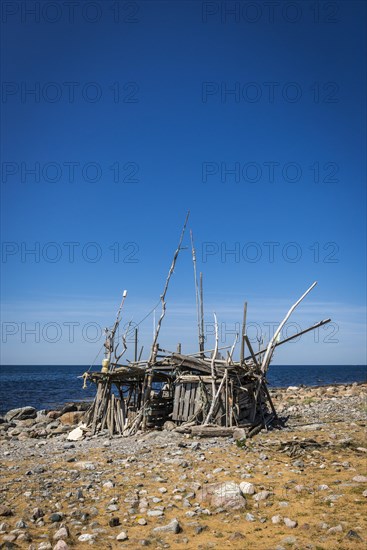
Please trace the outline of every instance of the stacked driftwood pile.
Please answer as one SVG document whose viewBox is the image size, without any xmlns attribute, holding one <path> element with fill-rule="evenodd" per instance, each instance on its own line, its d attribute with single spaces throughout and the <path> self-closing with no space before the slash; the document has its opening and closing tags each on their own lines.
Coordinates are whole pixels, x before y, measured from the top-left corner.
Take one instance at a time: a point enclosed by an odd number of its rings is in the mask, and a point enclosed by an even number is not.
<svg viewBox="0 0 367 550">
<path fill-rule="evenodd" d="M 134 361 L 123 364 L 119 361 L 127 349 L 126 334 L 122 336 L 122 352 L 118 353 L 119 343 L 115 340 L 126 295 L 125 291 L 112 329 L 106 329 L 105 356 L 101 372 L 88 372 L 83 376 L 97 385 L 96 397 L 87 415 L 87 424 L 94 433 L 107 429 L 110 434 L 131 435 L 141 429 L 154 428 L 165 426 L 174 429 L 198 432 L 211 431 L 215 425 L 225 433 L 237 426 L 249 428 L 250 433 L 277 422 L 278 418 L 267 387 L 266 376 L 275 348 L 330 321 L 330 319 L 319 322 L 305 330 L 281 341 L 280 336 L 282 329 L 294 310 L 314 287 L 315 283 L 294 303 L 268 343 L 263 349 L 260 341 L 258 351 L 254 351 L 246 332 L 247 303 L 245 302 L 241 335 L 237 335 L 231 348 L 218 348 L 218 323 L 214 313 L 215 331 L 215 349 L 205 350 L 202 273 L 199 287 L 196 271 L 196 258 L 192 235 L 191 240 L 196 297 L 199 344 L 199 352 L 189 355 L 182 354 L 180 343 L 175 353 L 159 348 L 158 337 L 166 309 L 165 298 L 182 244 L 188 219 L 187 215 L 178 246 L 173 258 L 161 297 L 161 314 L 156 327 L 149 359 L 141 360 L 137 355 L 138 333 L 135 329 L 135 354 Z M 237 362 L 233 357 L 237 343 L 240 343 L 240 356 Z M 249 356 L 244 356 L 247 348 Z M 226 349 L 226 357 L 221 356 Z"/>
</svg>

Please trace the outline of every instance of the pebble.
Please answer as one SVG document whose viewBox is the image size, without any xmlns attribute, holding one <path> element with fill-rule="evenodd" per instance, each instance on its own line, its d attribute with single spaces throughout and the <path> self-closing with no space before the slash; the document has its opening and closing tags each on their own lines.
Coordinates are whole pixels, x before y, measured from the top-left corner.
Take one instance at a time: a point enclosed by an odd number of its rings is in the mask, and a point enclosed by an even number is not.
<svg viewBox="0 0 367 550">
<path fill-rule="evenodd" d="M 262 491 L 261 491 L 253 496 L 253 499 L 256 501 L 266 500 L 271 494 L 271 492 L 266 490 Z"/>
<path fill-rule="evenodd" d="M 283 519 L 284 524 L 288 527 L 291 528 L 293 528 L 297 527 L 298 524 L 297 521 L 291 519 L 286 517 L 286 518 Z"/>
<path fill-rule="evenodd" d="M 181 531 L 181 527 L 177 519 L 175 517 L 171 522 L 164 526 L 160 526 L 156 527 L 153 529 L 153 533 L 172 533 L 177 534 Z"/>
<path fill-rule="evenodd" d="M 255 487 L 252 483 L 246 482 L 242 482 L 239 484 L 241 492 L 244 494 L 252 495 L 255 494 Z"/>
<path fill-rule="evenodd" d="M 153 517 L 160 517 L 164 515 L 164 512 L 160 510 L 150 510 L 147 512 L 148 516 Z"/>
<path fill-rule="evenodd" d="M 90 534 L 86 533 L 79 536 L 78 539 L 81 542 L 89 542 L 94 540 L 95 539 L 95 535 L 94 534 Z"/>
<path fill-rule="evenodd" d="M 353 530 L 349 530 L 346 536 L 346 538 L 358 540 L 360 541 L 363 540 L 361 536 L 355 531 Z"/>
<path fill-rule="evenodd" d="M 51 522 L 55 523 L 58 522 L 62 521 L 63 517 L 62 514 L 58 513 L 53 513 L 49 518 Z"/>
<path fill-rule="evenodd" d="M 53 540 L 57 541 L 63 539 L 67 539 L 69 536 L 69 531 L 67 527 L 65 526 L 60 527 L 53 536 Z"/>
<path fill-rule="evenodd" d="M 343 529 L 342 525 L 339 524 L 339 525 L 329 528 L 327 532 L 330 534 L 334 534 L 339 533 L 343 531 Z"/>
<path fill-rule="evenodd" d="M 354 477 L 353 477 L 352 481 L 359 483 L 363 483 L 367 482 L 367 478 L 366 476 L 358 475 Z"/>
<path fill-rule="evenodd" d="M 281 523 L 282 519 L 282 516 L 278 515 L 273 515 L 275 516 L 272 516 L 271 520 L 273 524 L 277 524 Z"/>
<path fill-rule="evenodd" d="M 128 540 L 128 536 L 126 532 L 124 531 L 122 531 L 116 536 L 116 540 L 121 541 L 123 541 Z"/>
</svg>

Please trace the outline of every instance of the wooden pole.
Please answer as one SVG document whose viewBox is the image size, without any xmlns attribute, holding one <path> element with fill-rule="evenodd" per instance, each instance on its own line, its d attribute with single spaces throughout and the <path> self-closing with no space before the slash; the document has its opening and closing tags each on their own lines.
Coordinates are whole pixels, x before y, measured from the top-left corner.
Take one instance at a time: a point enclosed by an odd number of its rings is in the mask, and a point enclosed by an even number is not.
<svg viewBox="0 0 367 550">
<path fill-rule="evenodd" d="M 201 346 L 202 342 L 201 331 L 200 306 L 200 300 L 198 284 L 197 278 L 196 259 L 196 253 L 194 245 L 193 236 L 192 230 L 190 230 L 190 234 L 192 254 L 193 266 L 194 274 L 195 294 L 196 302 L 197 316 L 198 334 L 199 350 L 202 351 Z"/>
<path fill-rule="evenodd" d="M 258 364 L 255 353 L 254 352 L 251 344 L 249 339 L 247 335 L 244 336 L 248 348 L 250 352 L 252 358 L 257 368 L 258 366 L 258 369 L 260 365 Z"/>
<path fill-rule="evenodd" d="M 178 246 L 175 252 L 169 271 L 161 297 L 161 301 L 162 305 L 161 315 L 156 328 L 151 349 L 149 364 L 153 364 L 155 362 L 157 353 L 157 346 L 158 338 L 162 322 L 165 315 L 166 309 L 166 305 L 165 298 L 169 285 L 170 280 L 174 270 L 178 256 L 180 251 L 186 228 L 190 212 L 187 213 L 181 234 Z"/>
<path fill-rule="evenodd" d="M 204 315 L 203 294 L 203 275 L 200 271 L 200 318 L 201 330 L 200 332 L 201 340 L 199 344 L 199 348 L 201 353 L 201 356 L 204 357 L 204 345 L 205 341 L 204 328 Z"/>
<path fill-rule="evenodd" d="M 240 365 L 242 366 L 244 361 L 245 338 L 246 331 L 246 327 L 247 307 L 247 302 L 244 303 L 243 318 L 242 328 L 241 341 L 240 361 Z"/>
<path fill-rule="evenodd" d="M 134 361 L 137 362 L 138 356 L 138 352 L 137 348 L 138 344 L 138 329 L 136 326 L 134 333 Z"/>
</svg>

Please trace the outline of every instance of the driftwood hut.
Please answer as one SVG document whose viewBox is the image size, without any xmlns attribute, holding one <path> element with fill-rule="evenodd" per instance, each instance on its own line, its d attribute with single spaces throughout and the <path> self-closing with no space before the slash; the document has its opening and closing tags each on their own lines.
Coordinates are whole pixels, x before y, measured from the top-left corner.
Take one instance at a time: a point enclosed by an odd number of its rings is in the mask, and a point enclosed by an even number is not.
<svg viewBox="0 0 367 550">
<path fill-rule="evenodd" d="M 122 363 L 121 358 L 127 349 L 126 334 L 121 337 L 123 349 L 119 355 L 117 333 L 126 294 L 125 290 L 113 328 L 106 329 L 105 354 L 101 371 L 89 371 L 84 374 L 85 381 L 93 382 L 97 389 L 95 398 L 86 416 L 86 423 L 93 433 L 107 430 L 111 436 L 115 434 L 127 436 L 142 430 L 161 427 L 200 434 L 227 434 L 235 427 L 247 428 L 250 435 L 279 422 L 267 385 L 266 376 L 275 348 L 330 321 L 324 320 L 284 340 L 278 340 L 283 327 L 294 310 L 317 283 L 312 284 L 290 309 L 266 347 L 255 352 L 246 333 L 246 320 L 247 306 L 245 302 L 241 334 L 237 336 L 231 348 L 224 348 L 226 356 L 222 356 L 223 348 L 218 348 L 218 323 L 214 314 L 216 336 L 214 349 L 205 350 L 203 294 L 202 275 L 197 279 L 195 249 L 191 232 L 191 243 L 194 271 L 199 339 L 199 352 L 188 355 L 182 353 L 180 343 L 175 352 L 164 350 L 158 345 L 158 337 L 166 309 L 166 294 L 182 244 L 187 223 L 187 216 L 161 297 L 162 311 L 155 332 L 149 358 L 143 361 L 137 354 L 138 332 L 135 328 L 135 354 L 134 361 Z M 240 357 L 238 361 L 233 360 L 235 345 L 240 342 Z"/>
</svg>

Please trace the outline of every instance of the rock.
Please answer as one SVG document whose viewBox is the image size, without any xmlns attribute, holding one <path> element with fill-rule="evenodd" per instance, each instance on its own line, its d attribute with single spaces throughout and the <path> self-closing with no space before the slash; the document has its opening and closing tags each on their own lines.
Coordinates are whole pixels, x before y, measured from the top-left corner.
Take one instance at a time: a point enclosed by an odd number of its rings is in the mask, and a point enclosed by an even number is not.
<svg viewBox="0 0 367 550">
<path fill-rule="evenodd" d="M 172 431 L 177 427 L 175 423 L 171 421 L 166 421 L 163 425 L 163 429 L 168 431 Z"/>
<path fill-rule="evenodd" d="M 291 519 L 286 517 L 286 518 L 283 519 L 284 524 L 288 527 L 290 528 L 294 528 L 297 527 L 298 524 L 297 521 L 291 520 Z"/>
<path fill-rule="evenodd" d="M 15 526 L 18 529 L 25 529 L 27 528 L 27 524 L 25 523 L 23 519 L 22 519 L 18 521 Z"/>
<path fill-rule="evenodd" d="M 59 419 L 62 424 L 65 425 L 77 425 L 82 419 L 85 414 L 83 411 L 76 411 L 74 412 L 65 412 L 67 413 L 61 415 Z"/>
<path fill-rule="evenodd" d="M 83 426 L 79 426 L 71 431 L 68 435 L 67 438 L 68 441 L 79 441 L 83 439 L 84 437 L 84 432 L 83 427 L 85 427 L 85 425 L 81 425 Z"/>
<path fill-rule="evenodd" d="M 142 525 L 147 525 L 147 522 L 145 518 L 139 518 L 137 522 L 138 524 L 144 526 Z"/>
<path fill-rule="evenodd" d="M 69 547 L 65 541 L 60 539 L 54 547 L 53 550 L 69 550 Z"/>
<path fill-rule="evenodd" d="M 246 438 L 246 430 L 242 428 L 235 428 L 233 432 L 233 438 L 235 441 L 239 441 L 247 439 Z"/>
<path fill-rule="evenodd" d="M 354 477 L 353 477 L 352 481 L 359 483 L 363 483 L 367 482 L 367 478 L 366 476 L 358 475 Z"/>
<path fill-rule="evenodd" d="M 74 403 L 68 403 L 63 406 L 64 407 L 60 410 L 60 414 L 63 415 L 67 413 L 73 412 L 78 410 L 78 408 L 76 404 Z"/>
<path fill-rule="evenodd" d="M 246 506 L 246 501 L 238 484 L 233 482 L 225 482 L 221 483 L 214 483 L 204 486 L 198 499 L 199 502 L 206 501 L 213 507 L 219 507 L 235 509 L 239 509 Z"/>
<path fill-rule="evenodd" d="M 281 523 L 282 519 L 282 516 L 278 515 L 273 515 L 275 516 L 272 516 L 271 520 L 273 524 L 277 524 Z"/>
<path fill-rule="evenodd" d="M 62 521 L 63 517 L 62 514 L 58 513 L 54 513 L 50 515 L 49 520 L 53 523 L 54 523 Z"/>
<path fill-rule="evenodd" d="M 361 536 L 355 531 L 353 530 L 349 530 L 347 534 L 346 533 L 346 538 L 362 541 L 363 540 Z"/>
<path fill-rule="evenodd" d="M 164 512 L 160 510 L 150 510 L 147 512 L 148 516 L 153 517 L 160 517 L 164 515 Z"/>
<path fill-rule="evenodd" d="M 159 526 L 153 529 L 153 533 L 172 533 L 176 534 L 180 533 L 181 529 L 181 527 L 177 519 L 175 517 L 171 522 L 164 526 Z"/>
<path fill-rule="evenodd" d="M 10 516 L 14 515 L 13 514 L 12 510 L 8 507 L 4 505 L 0 505 L 0 516 L 6 517 Z"/>
<path fill-rule="evenodd" d="M 120 525 L 120 521 L 118 517 L 112 517 L 109 521 L 109 526 L 112 527 L 116 527 L 116 526 Z"/>
<path fill-rule="evenodd" d="M 272 493 L 269 491 L 264 490 L 254 495 L 253 498 L 256 501 L 266 500 Z"/>
<path fill-rule="evenodd" d="M 40 543 L 38 547 L 38 550 L 52 550 L 52 546 L 51 543 L 47 542 L 42 542 L 44 543 Z"/>
<path fill-rule="evenodd" d="M 339 533 L 343 531 L 343 529 L 342 525 L 339 524 L 339 525 L 329 528 L 327 532 L 330 534 L 335 534 Z"/>
<path fill-rule="evenodd" d="M 36 408 L 27 406 L 21 408 L 13 409 L 7 412 L 5 416 L 5 420 L 9 422 L 13 420 L 25 420 L 29 418 L 36 418 L 37 414 Z"/>
<path fill-rule="evenodd" d="M 254 522 L 255 520 L 255 516 L 253 514 L 249 513 L 247 513 L 245 517 L 246 521 Z"/>
<path fill-rule="evenodd" d="M 297 541 L 296 537 L 292 536 L 288 536 L 286 537 L 285 537 L 281 540 L 282 544 L 289 545 L 294 545 Z"/>
<path fill-rule="evenodd" d="M 86 533 L 79 536 L 78 539 L 81 542 L 87 542 L 94 541 L 95 537 L 95 535 L 94 534 L 90 534 Z"/>
<path fill-rule="evenodd" d="M 252 483 L 246 482 L 241 482 L 239 485 L 242 494 L 247 495 L 245 494 L 251 495 L 255 494 L 255 487 Z"/>
<path fill-rule="evenodd" d="M 126 532 L 124 531 L 120 532 L 116 537 L 116 540 L 121 541 L 123 541 L 128 540 L 128 536 Z"/>
<path fill-rule="evenodd" d="M 35 520 L 39 519 L 45 516 L 43 510 L 37 507 L 32 510 L 32 518 Z"/>
<path fill-rule="evenodd" d="M 59 411 L 50 411 L 47 413 L 47 417 L 53 420 L 54 420 L 58 419 L 61 415 L 61 412 Z"/>
<path fill-rule="evenodd" d="M 66 539 L 69 538 L 69 531 L 67 527 L 66 526 L 62 526 L 53 536 L 53 540 L 58 541 L 62 539 Z"/>
<path fill-rule="evenodd" d="M 107 489 L 111 489 L 113 488 L 115 484 L 111 481 L 110 480 L 104 483 L 103 484 L 103 488 Z"/>
</svg>

